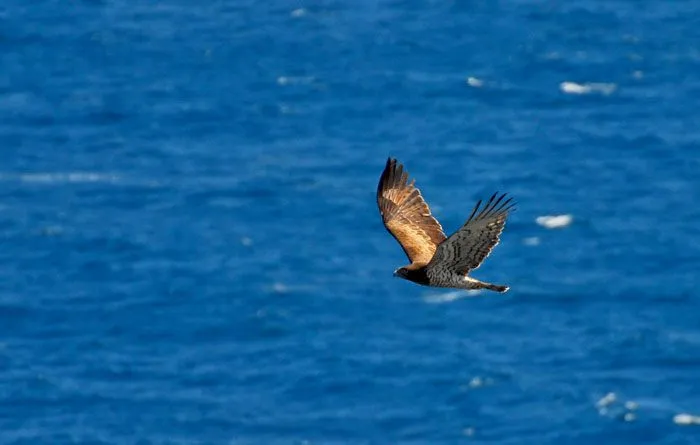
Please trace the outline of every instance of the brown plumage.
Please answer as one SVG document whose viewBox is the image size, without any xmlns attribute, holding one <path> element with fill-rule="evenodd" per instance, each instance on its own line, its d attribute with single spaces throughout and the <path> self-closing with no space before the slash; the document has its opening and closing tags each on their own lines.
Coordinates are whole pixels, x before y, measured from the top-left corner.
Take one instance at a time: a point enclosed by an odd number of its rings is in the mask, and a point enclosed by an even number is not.
<svg viewBox="0 0 700 445">
<path fill-rule="evenodd" d="M 508 213 L 515 207 L 512 198 L 504 199 L 507 195 L 495 193 L 482 208 L 481 201 L 477 203 L 468 219 L 462 227 L 448 238 L 446 237 L 440 224 L 432 215 L 429 207 L 422 196 L 414 181 L 408 182 L 408 174 L 400 163 L 389 157 L 379 181 L 377 192 L 377 199 L 379 210 L 386 228 L 399 243 L 412 263 L 396 270 L 393 275 L 427 286 L 466 289 L 487 289 L 499 292 L 506 292 L 509 287 L 479 281 L 468 276 L 469 272 L 479 267 L 499 241 Z"/>
</svg>

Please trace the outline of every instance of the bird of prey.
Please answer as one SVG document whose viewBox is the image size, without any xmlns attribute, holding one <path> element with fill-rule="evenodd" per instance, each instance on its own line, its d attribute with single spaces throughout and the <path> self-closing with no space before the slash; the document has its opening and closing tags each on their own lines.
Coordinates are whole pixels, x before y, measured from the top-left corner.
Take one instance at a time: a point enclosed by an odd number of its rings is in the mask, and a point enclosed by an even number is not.
<svg viewBox="0 0 700 445">
<path fill-rule="evenodd" d="M 509 211 L 513 210 L 515 205 L 511 198 L 505 199 L 506 195 L 495 193 L 482 208 L 479 199 L 470 216 L 462 227 L 449 237 L 446 237 L 440 224 L 433 216 L 419 189 L 415 185 L 415 180 L 408 182 L 409 175 L 396 159 L 389 158 L 378 183 L 377 198 L 379 210 L 386 228 L 400 244 L 411 263 L 394 271 L 395 276 L 426 286 L 435 287 L 463 289 L 486 289 L 502 293 L 507 291 L 510 287 L 480 281 L 467 275 L 473 270 L 477 269 L 498 243 Z"/>
</svg>

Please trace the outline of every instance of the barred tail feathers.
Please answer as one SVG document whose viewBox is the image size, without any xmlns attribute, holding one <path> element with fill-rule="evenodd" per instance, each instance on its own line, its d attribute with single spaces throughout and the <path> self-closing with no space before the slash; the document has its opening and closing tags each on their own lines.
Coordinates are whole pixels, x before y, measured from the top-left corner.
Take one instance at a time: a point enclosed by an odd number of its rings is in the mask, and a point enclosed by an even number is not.
<svg viewBox="0 0 700 445">
<path fill-rule="evenodd" d="M 505 285 L 497 285 L 488 283 L 484 283 L 484 288 L 490 290 L 500 293 L 504 293 L 508 291 L 509 287 Z"/>
<path fill-rule="evenodd" d="M 500 293 L 504 293 L 509 290 L 509 286 L 503 285 L 494 284 L 480 281 L 470 277 L 466 277 L 467 280 L 471 289 L 486 289 Z"/>
</svg>

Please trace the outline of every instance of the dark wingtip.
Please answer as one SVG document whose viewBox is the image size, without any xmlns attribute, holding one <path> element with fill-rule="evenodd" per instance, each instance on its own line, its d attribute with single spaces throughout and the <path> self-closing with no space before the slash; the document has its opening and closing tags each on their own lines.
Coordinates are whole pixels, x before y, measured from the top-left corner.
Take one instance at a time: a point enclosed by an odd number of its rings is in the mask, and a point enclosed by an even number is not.
<svg viewBox="0 0 700 445">
<path fill-rule="evenodd" d="M 382 189 L 391 187 L 402 180 L 406 180 L 404 178 L 403 166 L 396 159 L 390 156 L 387 159 L 386 164 L 379 181 L 376 193 L 381 194 Z"/>
<path fill-rule="evenodd" d="M 387 159 L 385 166 L 384 172 L 386 173 L 395 171 L 397 168 L 397 166 L 401 166 L 400 165 L 396 159 L 390 156 Z"/>
<path fill-rule="evenodd" d="M 505 192 L 499 200 L 499 202 L 504 198 L 507 196 L 509 198 L 502 202 L 500 206 L 496 209 L 497 212 L 501 212 L 506 213 L 515 210 L 517 202 L 515 201 L 513 197 L 509 196 Z"/>
<path fill-rule="evenodd" d="M 509 212 L 515 208 L 515 203 L 512 197 L 509 197 L 504 201 L 508 193 L 503 193 L 499 195 L 500 192 L 496 191 L 485 203 L 482 209 L 481 206 L 483 201 L 480 199 L 474 207 L 471 214 L 465 223 L 466 224 L 473 220 L 479 220 L 496 213 L 505 213 Z"/>
<path fill-rule="evenodd" d="M 501 194 L 491 207 L 488 213 L 495 212 L 505 212 L 509 211 L 513 209 L 516 203 L 511 196 L 509 196 L 507 192 Z M 491 199 L 493 200 L 495 196 L 497 196 L 500 192 L 496 192 Z"/>
</svg>

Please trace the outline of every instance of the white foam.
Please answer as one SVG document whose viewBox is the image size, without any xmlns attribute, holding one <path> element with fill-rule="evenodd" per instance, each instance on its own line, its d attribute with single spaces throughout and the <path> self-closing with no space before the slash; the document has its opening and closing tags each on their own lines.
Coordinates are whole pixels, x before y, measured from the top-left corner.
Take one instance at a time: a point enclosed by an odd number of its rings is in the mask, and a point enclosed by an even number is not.
<svg viewBox="0 0 700 445">
<path fill-rule="evenodd" d="M 540 238 L 536 237 L 528 237 L 523 240 L 523 243 L 528 246 L 536 246 L 540 244 Z"/>
<path fill-rule="evenodd" d="M 569 214 L 562 215 L 548 215 L 540 216 L 535 219 L 537 224 L 549 229 L 565 227 L 569 225 L 573 222 L 573 216 Z"/>
<path fill-rule="evenodd" d="M 575 94 L 579 95 L 595 93 L 599 93 L 605 95 L 611 94 L 617 89 L 617 85 L 613 83 L 582 83 L 584 84 L 566 81 L 561 83 L 560 84 L 560 90 L 567 94 Z"/>
<path fill-rule="evenodd" d="M 18 174 L 0 173 L 0 180 L 18 180 L 22 182 L 33 183 L 98 183 L 96 182 L 111 183 L 115 182 L 120 178 L 113 174 L 106 174 L 90 172 L 68 172 L 64 173 L 28 173 Z"/>
<path fill-rule="evenodd" d="M 673 420 L 675 424 L 682 425 L 700 425 L 700 416 L 697 416 L 685 413 L 681 413 L 674 416 Z"/>
<path fill-rule="evenodd" d="M 627 422 L 634 422 L 637 418 L 636 410 L 637 410 L 639 406 L 636 402 L 630 400 L 624 401 L 615 392 L 609 392 L 599 399 L 596 403 L 599 415 L 610 418 L 621 419 Z"/>
<path fill-rule="evenodd" d="M 571 82 L 562 82 L 560 85 L 561 92 L 562 91 L 569 94 L 586 94 L 590 92 L 590 88 L 584 85 L 579 84 Z"/>
<path fill-rule="evenodd" d="M 309 84 L 311 83 L 316 79 L 311 76 L 279 76 L 277 79 L 277 84 L 281 85 Z"/>
<path fill-rule="evenodd" d="M 477 376 L 472 378 L 468 384 L 469 389 L 470 388 L 479 388 L 493 383 L 493 380 L 487 377 L 482 378 L 482 377 Z"/>
<path fill-rule="evenodd" d="M 307 13 L 306 9 L 302 8 L 299 8 L 294 10 L 289 14 L 293 17 L 301 17 L 307 14 Z"/>
<path fill-rule="evenodd" d="M 467 428 L 465 428 L 462 432 L 464 436 L 470 437 L 474 436 L 475 432 L 475 429 L 471 427 Z"/>
<path fill-rule="evenodd" d="M 595 404 L 600 408 L 606 407 L 614 403 L 617 399 L 616 393 L 610 392 L 603 396 L 600 400 L 599 398 L 598 402 Z"/>
<path fill-rule="evenodd" d="M 635 410 L 638 408 L 638 404 L 635 402 L 631 401 L 627 401 L 624 405 L 626 409 L 631 410 Z"/>
<path fill-rule="evenodd" d="M 465 298 L 469 298 L 474 297 L 481 293 L 481 290 L 455 290 L 446 293 L 436 294 L 431 294 L 427 295 L 423 298 L 426 303 L 437 304 L 446 303 Z"/>
<path fill-rule="evenodd" d="M 473 87 L 478 88 L 482 87 L 484 84 L 483 80 L 481 80 L 475 77 L 468 77 L 466 81 L 468 85 Z"/>
<path fill-rule="evenodd" d="M 273 284 L 272 289 L 275 293 L 284 293 L 288 292 L 289 288 L 284 284 L 280 282 L 277 282 Z"/>
</svg>

